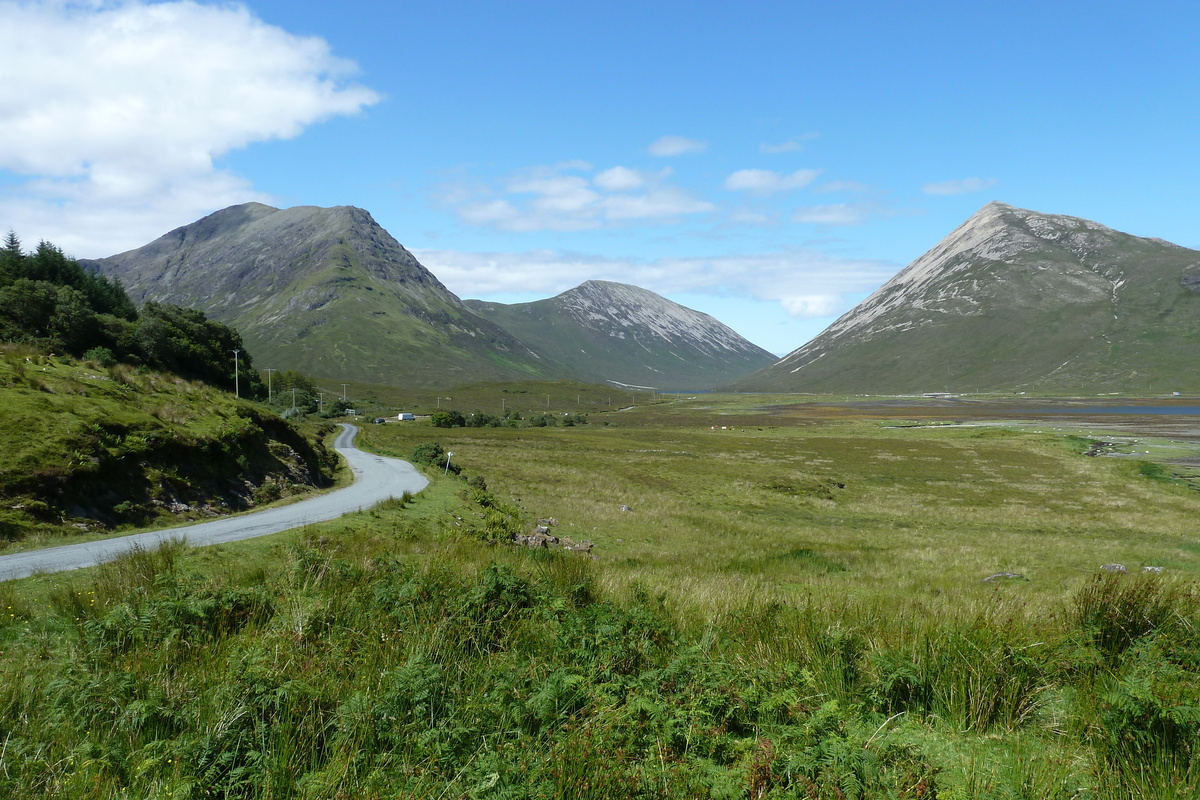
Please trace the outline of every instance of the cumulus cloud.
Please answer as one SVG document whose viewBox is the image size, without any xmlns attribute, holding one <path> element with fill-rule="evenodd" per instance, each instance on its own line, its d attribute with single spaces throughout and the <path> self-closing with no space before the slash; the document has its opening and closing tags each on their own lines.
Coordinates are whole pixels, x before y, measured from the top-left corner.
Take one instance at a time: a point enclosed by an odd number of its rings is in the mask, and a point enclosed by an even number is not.
<svg viewBox="0 0 1200 800">
<path fill-rule="evenodd" d="M 766 195 L 803 188 L 811 183 L 820 174 L 820 170 L 812 169 L 798 170 L 789 174 L 782 174 L 772 171 L 757 169 L 743 169 L 733 173 L 726 178 L 723 185 L 727 189 L 733 191 L 743 191 L 757 195 Z"/>
<path fill-rule="evenodd" d="M 981 191 L 997 184 L 996 179 L 982 179 L 974 177 L 964 179 L 927 183 L 923 185 L 922 189 L 925 194 L 934 195 L 959 195 Z"/>
<path fill-rule="evenodd" d="M 844 299 L 838 295 L 822 294 L 820 295 L 802 295 L 783 297 L 780 301 L 783 307 L 789 316 L 804 319 L 832 316 L 846 310 Z"/>
<path fill-rule="evenodd" d="M 668 168 L 658 173 L 650 174 L 640 170 L 632 169 L 621 166 L 617 166 L 598 173 L 594 178 L 595 184 L 603 189 L 611 191 L 628 191 L 641 188 L 652 181 L 660 180 L 670 176 L 671 172 Z"/>
<path fill-rule="evenodd" d="M 830 226 L 845 226 L 862 224 L 872 213 L 872 208 L 865 204 L 826 204 L 828 205 L 805 206 L 795 209 L 792 216 L 793 221 L 798 222 Z"/>
<path fill-rule="evenodd" d="M 241 178 L 215 168 L 213 159 L 250 143 L 295 137 L 310 125 L 336 115 L 354 113 L 380 99 L 374 91 L 350 82 L 355 65 L 334 56 L 322 39 L 296 36 L 261 21 L 242 5 L 209 6 L 190 2 L 0 2 L 0 15 L 5 21 L 5 55 L 0 64 L 0 169 L 10 175 L 0 193 L 0 220 L 18 230 L 49 238 L 69 250 L 74 238 L 102 251 L 75 254 L 83 256 L 106 255 L 118 248 L 140 244 L 163 230 L 230 203 L 263 198 Z"/>
<path fill-rule="evenodd" d="M 440 204 L 452 210 L 467 224 L 517 232 L 586 230 L 628 223 L 673 221 L 690 215 L 715 211 L 715 206 L 667 182 L 672 173 L 669 169 L 651 172 L 617 166 L 592 174 L 594 168 L 586 162 L 574 161 L 555 165 L 532 167 L 489 184 L 461 178 L 438 187 L 433 195 Z"/>
<path fill-rule="evenodd" d="M 780 143 L 768 143 L 764 142 L 759 145 L 759 153 L 767 155 L 772 155 L 798 151 L 804 149 L 803 141 L 809 140 L 817 138 L 817 133 L 808 133 Z"/>
<path fill-rule="evenodd" d="M 711 203 L 693 197 L 685 191 L 677 187 L 666 186 L 653 188 L 641 194 L 612 195 L 604 199 L 601 205 L 605 218 L 612 221 L 646 219 L 671 219 L 693 214 L 715 211 L 715 206 Z"/>
<path fill-rule="evenodd" d="M 851 193 L 860 193 L 873 191 L 873 187 L 863 183 L 851 180 L 835 180 L 826 182 L 813 188 L 813 193 L 834 193 L 838 192 Z"/>
<path fill-rule="evenodd" d="M 791 140 L 776 144 L 761 143 L 759 146 L 759 152 L 768 155 L 799 151 L 803 148 L 802 144 L 795 140 Z"/>
<path fill-rule="evenodd" d="M 577 175 L 565 175 L 550 171 L 539 171 L 542 173 L 511 181 L 507 189 L 512 193 L 531 195 L 530 205 L 536 214 L 543 215 L 573 215 L 592 207 L 600 198 L 600 194 L 589 187 L 590 182 L 584 177 Z"/>
<path fill-rule="evenodd" d="M 658 139 L 649 146 L 648 151 L 652 156 L 669 157 L 704 152 L 707 148 L 707 143 L 702 142 L 675 135 L 666 135 Z"/>
<path fill-rule="evenodd" d="M 414 250 L 414 255 L 449 288 L 462 297 L 486 299 L 490 296 L 534 293 L 543 297 L 553 296 L 592 278 L 636 285 L 661 294 L 701 293 L 779 303 L 789 316 L 804 319 L 834 315 L 849 309 L 852 298 L 872 291 L 897 272 L 896 266 L 883 261 L 843 259 L 812 250 L 705 257 L 664 258 L 653 260 L 611 258 L 548 250 L 536 250 L 518 253 L 477 253 L 443 250 Z"/>
</svg>

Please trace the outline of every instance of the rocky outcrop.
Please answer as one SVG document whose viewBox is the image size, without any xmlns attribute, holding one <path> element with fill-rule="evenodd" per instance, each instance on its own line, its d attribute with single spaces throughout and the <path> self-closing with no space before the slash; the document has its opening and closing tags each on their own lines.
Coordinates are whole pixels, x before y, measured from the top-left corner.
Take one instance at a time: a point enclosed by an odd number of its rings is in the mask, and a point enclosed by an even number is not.
<svg viewBox="0 0 1200 800">
<path fill-rule="evenodd" d="M 552 528 L 557 527 L 557 521 L 552 518 L 539 520 L 537 524 L 529 533 L 513 535 L 512 543 L 522 546 L 538 548 L 556 548 L 578 553 L 591 554 L 594 544 L 588 540 L 577 541 L 569 537 L 559 536 L 552 532 Z"/>
</svg>

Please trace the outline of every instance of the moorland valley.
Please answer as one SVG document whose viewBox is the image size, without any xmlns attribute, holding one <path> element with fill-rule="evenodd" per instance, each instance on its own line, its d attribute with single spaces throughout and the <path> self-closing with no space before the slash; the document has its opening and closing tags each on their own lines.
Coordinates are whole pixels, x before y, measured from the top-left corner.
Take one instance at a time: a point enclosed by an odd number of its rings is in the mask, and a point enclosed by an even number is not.
<svg viewBox="0 0 1200 800">
<path fill-rule="evenodd" d="M 233 206 L 133 251 L 81 266 L 48 244 L 26 254 L 12 233 L 0 258 L 0 393 L 3 407 L 0 542 L 9 552 L 287 503 L 349 479 L 329 454 L 333 422 L 358 422 L 360 447 L 422 465 L 430 486 L 330 522 L 228 545 L 135 551 L 98 568 L 0 583 L 0 793 L 16 797 L 438 797 L 1065 798 L 1194 797 L 1200 784 L 1200 626 L 1197 374 L 1189 362 L 1197 338 L 1200 253 L 1088 222 L 991 203 L 812 342 L 778 361 L 715 321 L 636 287 L 594 281 L 551 299 L 514 308 L 457 299 L 362 210 Z"/>
</svg>

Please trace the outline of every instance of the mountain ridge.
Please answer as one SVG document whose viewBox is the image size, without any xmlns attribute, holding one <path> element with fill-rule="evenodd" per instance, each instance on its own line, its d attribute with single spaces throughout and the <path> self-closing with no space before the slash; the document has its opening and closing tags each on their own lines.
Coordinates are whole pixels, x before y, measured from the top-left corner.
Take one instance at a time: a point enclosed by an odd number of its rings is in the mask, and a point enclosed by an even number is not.
<svg viewBox="0 0 1200 800">
<path fill-rule="evenodd" d="M 144 247 L 87 263 L 122 280 L 135 301 L 159 300 L 192 306 L 237 328 L 261 364 L 302 369 L 316 377 L 386 383 L 400 376 L 417 385 L 449 385 L 469 378 L 494 380 L 549 377 L 561 371 L 521 345 L 513 337 L 470 311 L 364 210 L 352 206 L 272 208 L 257 202 L 223 209 L 170 232 Z"/>
<path fill-rule="evenodd" d="M 1200 295 L 1187 284 L 1191 275 L 1200 290 L 1200 253 L 1162 240 L 1133 236 L 1082 218 L 1035 212 L 992 201 L 809 342 L 787 354 L 778 363 L 731 384 L 741 390 L 838 392 L 1005 391 L 1147 391 L 1172 379 L 1178 388 L 1200 388 L 1200 380 L 1186 370 L 1187 351 L 1200 337 Z"/>
<path fill-rule="evenodd" d="M 521 337 L 491 318 L 510 317 L 500 304 L 461 301 L 364 210 L 351 206 L 274 208 L 257 202 L 228 207 L 170 232 L 140 248 L 83 264 L 121 280 L 134 302 L 162 301 L 196 308 L 238 330 L 260 366 L 298 369 L 318 378 L 443 388 L 478 381 L 584 379 L 682 389 L 702 389 L 738 377 L 776 359 L 712 318 L 673 303 L 647 290 L 616 284 L 595 285 L 565 293 L 577 307 L 546 333 L 521 323 Z M 599 348 L 597 326 L 642 348 Z M 562 340 L 588 346 L 563 349 Z M 603 355 L 597 363 L 587 350 Z"/>
<path fill-rule="evenodd" d="M 560 361 L 572 361 L 583 380 L 622 384 L 673 391 L 702 389 L 747 373 L 776 360 L 775 356 L 753 344 L 709 315 L 678 304 L 646 289 L 612 281 L 589 280 L 552 298 L 526 303 L 508 305 L 474 300 L 465 301 L 468 307 L 513 333 L 519 339 Z"/>
</svg>

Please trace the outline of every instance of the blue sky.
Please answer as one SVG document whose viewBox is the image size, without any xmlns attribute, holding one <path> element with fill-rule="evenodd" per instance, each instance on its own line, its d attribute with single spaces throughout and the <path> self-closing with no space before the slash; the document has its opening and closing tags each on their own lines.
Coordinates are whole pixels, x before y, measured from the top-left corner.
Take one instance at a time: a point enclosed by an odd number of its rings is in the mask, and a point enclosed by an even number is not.
<svg viewBox="0 0 1200 800">
<path fill-rule="evenodd" d="M 459 296 L 511 302 L 551 296 L 591 278 L 633 283 L 710 314 L 779 355 L 801 345 L 990 201 L 1091 219 L 1121 230 L 1200 248 L 1200 113 L 1199 5 L 1191 3 L 711 2 L 275 2 L 222 3 L 0 2 L 0 228 L 15 230 L 27 245 L 49 239 L 79 258 L 122 252 L 235 202 L 364 207 Z"/>
</svg>

